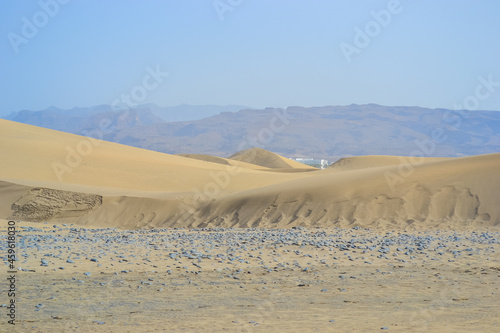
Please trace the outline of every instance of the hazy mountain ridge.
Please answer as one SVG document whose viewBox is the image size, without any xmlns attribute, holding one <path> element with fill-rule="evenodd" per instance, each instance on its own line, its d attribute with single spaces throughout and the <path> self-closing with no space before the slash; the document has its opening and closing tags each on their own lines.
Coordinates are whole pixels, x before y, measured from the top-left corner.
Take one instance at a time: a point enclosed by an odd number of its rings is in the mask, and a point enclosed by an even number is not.
<svg viewBox="0 0 500 333">
<path fill-rule="evenodd" d="M 192 105 L 184 104 L 176 106 L 166 107 L 160 107 L 154 104 L 144 104 L 135 108 L 129 109 L 116 109 L 110 105 L 101 105 L 93 107 L 77 107 L 70 109 L 60 109 L 56 107 L 51 107 L 39 111 L 23 110 L 15 112 L 0 118 L 37 126 L 74 133 L 81 130 L 85 127 L 91 128 L 95 126 L 95 122 L 102 118 L 115 118 L 120 116 L 122 119 L 127 118 L 130 120 L 135 119 L 138 124 L 131 123 L 135 125 L 143 124 L 147 125 L 155 123 L 168 122 L 188 121 L 200 119 L 218 114 L 222 112 L 233 112 L 246 108 L 245 106 L 233 105 L 224 106 L 208 105 Z"/>
<path fill-rule="evenodd" d="M 235 112 L 223 111 L 237 106 L 219 107 L 209 106 L 203 107 L 179 106 L 177 112 L 190 109 L 200 114 L 220 111 L 221 113 L 197 120 L 168 122 L 161 117 L 161 108 L 153 105 L 144 105 L 135 109 L 113 111 L 110 106 L 100 106 L 92 108 L 77 108 L 67 111 L 54 108 L 36 112 L 22 111 L 9 115 L 6 119 L 28 124 L 79 134 L 95 129 L 105 120 L 108 125 L 102 134 L 105 140 L 173 154 L 209 154 L 226 157 L 237 151 L 253 147 L 259 147 L 290 157 L 310 157 L 334 159 L 346 156 L 365 155 L 408 155 L 417 150 L 423 151 L 418 143 L 429 142 L 435 131 L 441 131 L 444 135 L 442 142 L 434 142 L 435 148 L 422 152 L 427 156 L 458 156 L 500 152 L 500 111 L 455 111 L 443 109 L 429 109 L 417 107 L 392 107 L 373 104 L 363 105 L 353 105 L 344 106 L 304 107 L 290 107 L 285 110 L 269 108 L 263 110 L 245 109 Z M 183 115 L 177 115 L 180 120 Z"/>
</svg>

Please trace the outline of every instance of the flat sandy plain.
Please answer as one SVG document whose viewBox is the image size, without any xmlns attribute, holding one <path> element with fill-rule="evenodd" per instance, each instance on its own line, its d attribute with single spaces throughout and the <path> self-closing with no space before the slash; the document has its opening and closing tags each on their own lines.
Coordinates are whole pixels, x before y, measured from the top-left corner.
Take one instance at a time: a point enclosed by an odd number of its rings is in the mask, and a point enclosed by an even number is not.
<svg viewBox="0 0 500 333">
<path fill-rule="evenodd" d="M 181 332 L 298 332 L 389 331 L 412 332 L 496 332 L 500 326 L 500 243 L 500 154 L 453 158 L 370 156 L 345 158 L 326 170 L 317 170 L 260 149 L 249 149 L 228 158 L 198 155 L 168 155 L 1 120 L 0 152 L 5 162 L 0 167 L 0 256 L 6 261 L 8 220 L 16 221 L 16 332 L 153 332 L 158 331 Z M 5 315 L 0 331 L 11 331 Z M 8 302 L 6 287 L 2 289 L 1 305 Z"/>
<path fill-rule="evenodd" d="M 365 229 L 239 229 L 147 230 L 87 229 L 76 226 L 20 222 L 15 226 L 18 230 L 18 254 L 21 259 L 18 265 L 17 281 L 18 295 L 16 332 L 160 332 L 342 332 L 347 331 L 372 332 L 384 330 L 399 332 L 496 332 L 500 324 L 499 282 L 500 278 L 500 236 L 499 232 L 437 231 L 403 232 L 395 231 L 381 232 Z M 0 326 L 2 331 L 11 331 L 4 319 Z M 1 233 L 6 234 L 6 221 L 2 221 Z"/>
</svg>

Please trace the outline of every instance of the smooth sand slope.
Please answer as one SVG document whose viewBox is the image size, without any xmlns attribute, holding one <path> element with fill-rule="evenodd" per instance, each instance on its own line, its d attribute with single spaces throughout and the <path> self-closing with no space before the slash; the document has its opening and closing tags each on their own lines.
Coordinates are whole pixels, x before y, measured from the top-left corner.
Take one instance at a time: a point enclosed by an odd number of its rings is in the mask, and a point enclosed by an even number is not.
<svg viewBox="0 0 500 333">
<path fill-rule="evenodd" d="M 5 162 L 0 167 L 0 217 L 32 221 L 57 221 L 99 226 L 115 226 L 123 228 L 160 227 L 267 227 L 318 226 L 326 227 L 371 226 L 394 228 L 422 228 L 491 227 L 500 225 L 500 154 L 494 154 L 453 159 L 410 159 L 403 157 L 373 156 L 354 157 L 342 160 L 326 170 L 316 170 L 259 148 L 243 151 L 227 159 L 203 156 L 177 156 L 159 153 L 8 121 L 0 120 L 0 152 Z"/>
<path fill-rule="evenodd" d="M 350 171 L 360 169 L 364 169 L 378 167 L 384 167 L 405 164 L 412 164 L 408 157 L 396 156 L 358 156 L 356 157 L 349 157 L 343 158 L 331 164 L 328 168 L 333 169 L 337 171 Z M 452 159 L 450 158 L 425 158 L 425 162 L 438 161 L 442 161 Z"/>
<path fill-rule="evenodd" d="M 269 170 L 270 168 L 237 160 L 228 159 L 216 156 L 203 154 L 177 154 L 177 156 L 180 156 L 194 159 L 206 162 L 217 163 L 229 166 L 233 166 L 251 169 L 265 170 Z"/>
</svg>

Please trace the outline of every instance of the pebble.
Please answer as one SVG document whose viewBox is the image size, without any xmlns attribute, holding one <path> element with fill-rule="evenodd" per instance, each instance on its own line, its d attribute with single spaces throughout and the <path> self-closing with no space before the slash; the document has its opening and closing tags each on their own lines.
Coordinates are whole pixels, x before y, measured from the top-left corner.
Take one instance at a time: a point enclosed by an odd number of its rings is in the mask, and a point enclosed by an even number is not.
<svg viewBox="0 0 500 333">
<path fill-rule="evenodd" d="M 330 229 L 320 230 L 300 228 L 290 229 L 227 229 L 221 228 L 169 229 L 169 233 L 159 234 L 167 229 L 135 230 L 120 231 L 116 229 L 88 229 L 73 227 L 58 228 L 49 229 L 58 232 L 63 229 L 69 231 L 64 237 L 45 229 L 23 228 L 23 237 L 19 238 L 16 245 L 24 259 L 32 259 L 38 252 L 43 254 L 40 264 L 45 267 L 59 261 L 73 264 L 82 257 L 99 264 L 104 274 L 131 273 L 130 264 L 138 269 L 134 271 L 151 273 L 153 268 L 161 274 L 165 272 L 175 277 L 181 274 L 190 277 L 203 273 L 203 268 L 220 270 L 220 275 L 235 280 L 255 278 L 259 278 L 261 272 L 266 275 L 289 270 L 307 272 L 304 277 L 313 275 L 319 270 L 330 271 L 332 276 L 343 279 L 342 284 L 355 284 L 362 280 L 360 273 L 356 276 L 346 268 L 342 271 L 336 269 L 350 265 L 350 260 L 370 265 L 410 265 L 421 264 L 423 260 L 452 265 L 461 265 L 475 255 L 490 251 L 493 260 L 493 253 L 500 243 L 500 232 L 477 232 L 430 231 L 415 233 L 396 232 L 379 234 L 366 232 L 366 229 Z M 75 264 L 65 268 L 54 264 L 57 273 L 74 269 Z M 260 267 L 251 276 L 248 270 L 248 264 Z M 84 244 L 88 249 L 75 250 L 74 245 Z M 377 274 L 386 275 L 393 273 L 378 266 L 382 271 Z M 163 251 L 160 264 L 153 257 Z M 317 285 L 305 281 L 298 286 Z M 143 249 L 147 251 L 145 255 L 139 255 Z M 91 272 L 85 272 L 85 276 L 90 276 Z M 131 247 L 139 252 L 129 251 Z M 323 293 L 329 290 L 320 288 Z M 80 279 L 76 283 L 85 283 Z M 347 290 L 337 289 L 343 293 Z"/>
</svg>

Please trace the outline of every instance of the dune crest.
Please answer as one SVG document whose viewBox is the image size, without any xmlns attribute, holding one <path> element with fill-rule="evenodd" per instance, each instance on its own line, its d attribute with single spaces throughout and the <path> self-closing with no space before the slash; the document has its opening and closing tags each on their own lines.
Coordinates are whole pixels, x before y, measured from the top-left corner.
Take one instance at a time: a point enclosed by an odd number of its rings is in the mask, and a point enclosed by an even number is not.
<svg viewBox="0 0 500 333">
<path fill-rule="evenodd" d="M 229 159 L 248 163 L 272 169 L 310 169 L 312 170 L 317 169 L 309 166 L 281 156 L 261 148 L 251 148 L 236 153 L 230 156 Z"/>
<path fill-rule="evenodd" d="M 269 168 L 255 164 L 247 163 L 243 161 L 231 159 L 222 158 L 217 156 L 202 154 L 176 154 L 179 156 L 190 158 L 207 162 L 223 164 L 224 165 L 233 166 L 251 169 L 256 169 L 265 170 L 269 169 Z"/>
<path fill-rule="evenodd" d="M 334 170 L 338 171 L 351 170 L 363 169 L 377 167 L 384 167 L 410 163 L 409 162 L 408 157 L 402 156 L 397 156 L 368 155 L 364 156 L 348 157 L 340 159 L 328 167 L 329 170 Z M 425 162 L 429 162 L 446 160 L 452 158 L 440 158 L 429 157 L 423 158 Z"/>
</svg>

